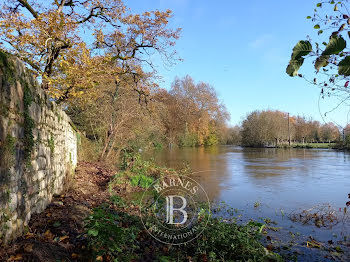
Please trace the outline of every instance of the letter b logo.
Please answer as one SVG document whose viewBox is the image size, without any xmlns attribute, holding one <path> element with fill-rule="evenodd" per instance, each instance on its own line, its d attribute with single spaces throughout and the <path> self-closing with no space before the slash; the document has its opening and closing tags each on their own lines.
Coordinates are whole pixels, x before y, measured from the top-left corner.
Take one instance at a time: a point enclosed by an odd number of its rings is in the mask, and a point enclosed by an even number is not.
<svg viewBox="0 0 350 262">
<path fill-rule="evenodd" d="M 167 217 L 166 222 L 169 224 L 182 224 L 186 223 L 188 216 L 187 212 L 183 209 L 185 209 L 187 205 L 187 201 L 184 197 L 175 195 L 170 195 L 166 197 L 166 203 Z M 182 221 L 179 223 L 174 222 L 174 211 L 178 211 L 178 212 L 182 213 L 183 217 Z M 177 198 L 181 200 L 182 202 L 182 206 L 179 208 L 174 208 L 174 198 Z"/>
</svg>

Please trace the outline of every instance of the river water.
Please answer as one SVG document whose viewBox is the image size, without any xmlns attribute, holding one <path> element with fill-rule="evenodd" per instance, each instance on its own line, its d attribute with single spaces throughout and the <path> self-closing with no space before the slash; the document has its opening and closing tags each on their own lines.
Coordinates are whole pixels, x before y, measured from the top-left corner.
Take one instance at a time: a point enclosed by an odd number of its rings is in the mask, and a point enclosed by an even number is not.
<svg viewBox="0 0 350 262">
<path fill-rule="evenodd" d="M 338 243 L 343 244 L 342 249 L 346 248 L 350 236 L 348 226 L 346 204 L 350 190 L 350 156 L 348 152 L 320 149 L 258 149 L 229 146 L 207 147 L 164 150 L 153 153 L 152 156 L 159 165 L 176 168 L 180 168 L 187 164 L 191 167 L 193 172 L 192 177 L 202 185 L 211 200 L 215 202 L 224 201 L 231 207 L 239 209 L 243 219 L 258 219 L 268 218 L 277 223 L 274 227 L 282 227 L 275 236 L 286 242 L 295 242 L 302 247 L 311 237 L 319 241 L 327 242 L 332 240 L 334 247 Z M 323 224 L 311 219 L 306 223 L 302 221 L 291 221 L 292 216 L 298 214 L 304 210 L 308 210 L 308 214 L 317 213 L 323 215 L 331 214 L 337 217 L 337 221 L 327 221 Z M 285 239 L 286 231 L 293 238 Z"/>
</svg>

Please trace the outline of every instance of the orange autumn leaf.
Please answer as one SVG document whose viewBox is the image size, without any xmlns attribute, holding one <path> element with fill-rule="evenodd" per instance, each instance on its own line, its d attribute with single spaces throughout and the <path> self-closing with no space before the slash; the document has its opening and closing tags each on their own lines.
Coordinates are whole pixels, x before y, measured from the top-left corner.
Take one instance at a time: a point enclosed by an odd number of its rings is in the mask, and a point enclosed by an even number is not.
<svg viewBox="0 0 350 262">
<path fill-rule="evenodd" d="M 10 261 L 18 261 L 23 260 L 23 258 L 22 254 L 15 254 L 17 255 L 13 255 L 7 260 Z"/>
</svg>

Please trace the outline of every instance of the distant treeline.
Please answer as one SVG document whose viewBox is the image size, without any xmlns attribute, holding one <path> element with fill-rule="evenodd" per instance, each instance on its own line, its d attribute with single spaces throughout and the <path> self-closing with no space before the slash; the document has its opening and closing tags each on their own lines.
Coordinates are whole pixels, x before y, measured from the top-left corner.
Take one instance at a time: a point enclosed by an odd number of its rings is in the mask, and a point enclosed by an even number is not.
<svg viewBox="0 0 350 262">
<path fill-rule="evenodd" d="M 297 143 L 320 143 L 318 142 L 327 143 L 342 141 L 342 134 L 338 127 L 333 123 L 326 123 L 322 124 L 318 121 L 316 121 L 311 118 L 306 118 L 302 116 L 289 116 L 287 113 L 275 110 L 266 110 L 264 111 L 255 111 L 247 115 L 240 128 L 241 145 L 246 146 L 258 147 L 265 146 L 276 146 L 286 144 L 290 142 L 294 144 Z"/>
</svg>

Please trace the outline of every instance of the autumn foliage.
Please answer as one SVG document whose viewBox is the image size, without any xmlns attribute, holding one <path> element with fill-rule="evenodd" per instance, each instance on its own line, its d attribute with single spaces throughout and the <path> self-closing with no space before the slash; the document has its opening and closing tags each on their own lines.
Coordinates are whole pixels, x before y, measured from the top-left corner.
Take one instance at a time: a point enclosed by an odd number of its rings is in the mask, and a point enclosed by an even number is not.
<svg viewBox="0 0 350 262">
<path fill-rule="evenodd" d="M 168 29 L 168 22 L 172 14 L 171 10 L 145 12 L 141 14 L 134 14 L 125 6 L 121 0 L 102 0 L 92 1 L 55 0 L 42 2 L 22 0 L 4 2 L 0 9 L 0 36 L 2 43 L 0 47 L 24 60 L 29 67 L 52 97 L 58 102 L 65 101 L 72 97 L 81 97 L 85 94 L 93 93 L 106 80 L 118 83 L 120 77 L 127 74 L 132 76 L 136 81 L 144 76 L 142 66 L 147 64 L 152 70 L 153 66 L 150 56 L 156 52 L 171 63 L 176 61 L 176 53 L 173 47 L 181 29 Z M 141 95 L 147 95 L 149 90 L 133 86 Z"/>
</svg>

